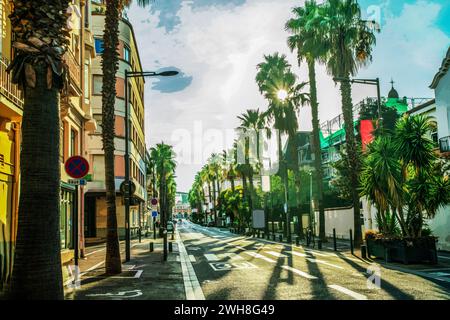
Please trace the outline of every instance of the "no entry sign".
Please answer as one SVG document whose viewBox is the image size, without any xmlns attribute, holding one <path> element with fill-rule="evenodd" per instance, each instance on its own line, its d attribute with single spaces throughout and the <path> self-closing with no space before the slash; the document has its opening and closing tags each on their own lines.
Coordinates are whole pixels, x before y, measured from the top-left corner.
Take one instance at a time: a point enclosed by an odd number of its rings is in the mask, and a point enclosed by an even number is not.
<svg viewBox="0 0 450 320">
<path fill-rule="evenodd" d="M 80 156 L 73 156 L 66 161 L 65 166 L 65 170 L 68 175 L 72 178 L 76 179 L 80 179 L 84 177 L 88 174 L 89 170 L 89 165 L 88 161 L 84 158 Z"/>
</svg>

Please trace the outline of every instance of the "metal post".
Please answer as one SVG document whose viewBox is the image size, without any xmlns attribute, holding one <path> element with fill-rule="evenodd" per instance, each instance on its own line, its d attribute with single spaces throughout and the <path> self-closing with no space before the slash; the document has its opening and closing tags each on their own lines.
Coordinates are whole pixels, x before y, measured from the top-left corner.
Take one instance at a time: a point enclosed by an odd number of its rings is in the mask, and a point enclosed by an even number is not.
<svg viewBox="0 0 450 320">
<path fill-rule="evenodd" d="M 153 239 L 156 239 L 156 217 L 153 217 Z"/>
<path fill-rule="evenodd" d="M 383 123 L 382 125 L 383 118 L 382 120 L 381 103 L 381 98 L 380 87 L 380 83 L 379 78 L 376 78 L 377 92 L 377 96 L 378 104 L 377 102 L 378 107 L 379 119 L 379 125 L 382 129 Z"/>
<path fill-rule="evenodd" d="M 350 245 L 351 253 L 353 256 L 354 252 L 353 239 L 353 234 L 352 229 L 349 230 L 350 238 Z"/>
<path fill-rule="evenodd" d="M 149 247 L 151 253 L 152 252 L 154 251 L 154 243 L 152 242 L 150 242 L 150 249 Z"/>
<path fill-rule="evenodd" d="M 128 70 L 125 70 L 125 179 L 126 183 L 125 206 L 125 240 L 126 262 L 130 261 L 131 252 L 130 239 L 130 188 L 130 173 L 129 144 L 129 113 L 128 106 L 129 108 L 128 78 L 129 80 Z"/>
<path fill-rule="evenodd" d="M 140 244 L 141 242 L 141 236 L 142 238 L 141 234 L 142 230 L 141 229 L 141 218 L 142 202 L 139 206 L 138 217 L 138 221 L 139 219 L 138 224 L 139 222 L 138 227 L 138 240 Z"/>
<path fill-rule="evenodd" d="M 79 266 L 79 238 L 78 217 L 78 199 L 79 201 L 78 190 L 79 190 L 78 185 L 75 185 L 75 191 L 74 212 L 73 221 L 74 231 L 73 229 L 74 237 L 74 262 L 75 266 Z"/>
<path fill-rule="evenodd" d="M 337 251 L 337 245 L 336 234 L 336 230 L 337 229 L 333 228 L 333 237 L 334 251 Z"/>
</svg>

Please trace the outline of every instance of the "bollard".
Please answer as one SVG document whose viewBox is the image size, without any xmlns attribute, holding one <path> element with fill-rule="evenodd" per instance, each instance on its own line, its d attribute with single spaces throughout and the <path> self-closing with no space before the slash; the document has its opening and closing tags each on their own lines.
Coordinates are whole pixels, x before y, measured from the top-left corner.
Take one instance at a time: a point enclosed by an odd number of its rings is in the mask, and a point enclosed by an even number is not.
<svg viewBox="0 0 450 320">
<path fill-rule="evenodd" d="M 322 241 L 320 238 L 318 241 L 318 250 L 321 250 L 322 248 Z"/>
<path fill-rule="evenodd" d="M 150 242 L 150 252 L 153 252 L 154 250 L 154 243 L 152 242 Z"/>
<path fill-rule="evenodd" d="M 366 245 L 361 245 L 361 256 L 363 259 L 367 259 L 367 249 Z"/>
<path fill-rule="evenodd" d="M 333 228 L 333 237 L 334 251 L 337 251 L 337 245 L 336 234 L 336 230 L 337 229 Z"/>
<path fill-rule="evenodd" d="M 274 233 L 272 236 L 272 240 L 275 241 L 276 241 L 276 236 Z"/>
<path fill-rule="evenodd" d="M 174 240 L 174 232 L 172 232 L 171 240 Z"/>
<path fill-rule="evenodd" d="M 352 229 L 349 230 L 350 238 L 350 245 L 351 253 L 353 256 L 354 252 L 353 239 L 353 236 Z"/>
<path fill-rule="evenodd" d="M 300 242 L 300 238 L 297 236 L 295 239 L 296 246 L 299 246 Z"/>
<path fill-rule="evenodd" d="M 169 252 L 172 252 L 173 251 L 173 247 L 172 242 L 170 242 L 168 243 L 169 247 Z"/>
<path fill-rule="evenodd" d="M 283 242 L 283 235 L 279 235 L 279 242 Z"/>
<path fill-rule="evenodd" d="M 270 233 L 268 231 L 267 236 L 267 240 L 270 240 Z"/>
</svg>

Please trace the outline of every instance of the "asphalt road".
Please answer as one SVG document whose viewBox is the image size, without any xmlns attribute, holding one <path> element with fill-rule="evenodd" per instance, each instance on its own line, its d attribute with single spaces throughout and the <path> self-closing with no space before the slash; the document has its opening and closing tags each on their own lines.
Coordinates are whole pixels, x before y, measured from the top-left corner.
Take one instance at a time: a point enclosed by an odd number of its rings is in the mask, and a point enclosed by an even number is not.
<svg viewBox="0 0 450 320">
<path fill-rule="evenodd" d="M 187 222 L 177 225 L 180 239 L 186 249 L 185 257 L 181 260 L 189 260 L 193 270 L 195 281 L 190 277 L 198 298 L 203 296 L 208 300 L 308 300 L 312 299 L 327 300 L 331 299 L 346 300 L 350 299 L 364 300 L 397 299 L 450 299 L 450 282 L 437 281 L 404 271 L 392 269 L 391 267 L 363 260 L 345 253 L 336 253 L 330 250 L 317 250 L 277 243 L 266 240 L 235 235 L 225 230 L 203 227 Z"/>
</svg>

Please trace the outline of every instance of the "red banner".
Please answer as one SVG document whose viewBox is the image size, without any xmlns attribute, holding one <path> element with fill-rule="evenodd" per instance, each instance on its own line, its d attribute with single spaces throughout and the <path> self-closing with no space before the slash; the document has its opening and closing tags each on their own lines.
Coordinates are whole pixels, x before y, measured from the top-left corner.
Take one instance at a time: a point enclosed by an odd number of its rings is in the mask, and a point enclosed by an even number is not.
<svg viewBox="0 0 450 320">
<path fill-rule="evenodd" d="M 374 135 L 373 134 L 374 128 L 373 121 L 371 120 L 361 120 L 360 123 L 360 131 L 362 142 L 362 150 L 365 152 L 367 144 L 371 143 L 374 139 Z"/>
</svg>

